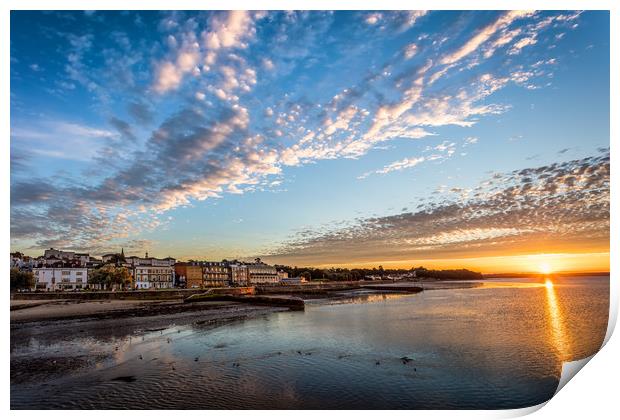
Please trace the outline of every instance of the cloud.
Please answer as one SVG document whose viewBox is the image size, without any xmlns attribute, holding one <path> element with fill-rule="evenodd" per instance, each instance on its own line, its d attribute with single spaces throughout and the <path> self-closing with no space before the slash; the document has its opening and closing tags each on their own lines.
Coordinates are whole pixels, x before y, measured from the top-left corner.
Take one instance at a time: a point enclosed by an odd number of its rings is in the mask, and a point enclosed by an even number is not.
<svg viewBox="0 0 620 420">
<path fill-rule="evenodd" d="M 157 72 L 155 84 L 154 88 L 156 92 L 163 93 L 178 88 L 182 81 L 185 74 L 190 72 L 198 63 L 199 56 L 196 51 L 185 50 L 180 52 L 175 62 L 167 61 L 162 62 L 156 71 Z"/>
<path fill-rule="evenodd" d="M 111 117 L 109 121 L 112 126 L 114 126 L 124 139 L 135 141 L 136 139 L 130 124 L 125 121 L 115 117 Z"/>
<path fill-rule="evenodd" d="M 441 63 L 444 64 L 452 64 L 462 59 L 477 50 L 481 45 L 487 41 L 498 31 L 505 28 L 513 23 L 515 20 L 530 16 L 534 13 L 531 11 L 508 11 L 501 15 L 497 20 L 481 29 L 463 45 L 452 53 L 442 58 Z"/>
<path fill-rule="evenodd" d="M 262 64 L 263 68 L 269 71 L 274 70 L 275 66 L 272 60 L 267 58 L 265 58 L 262 60 Z"/>
<path fill-rule="evenodd" d="M 401 171 L 405 169 L 414 167 L 424 162 L 432 161 L 449 158 L 455 153 L 456 147 L 456 143 L 445 141 L 436 146 L 427 148 L 426 151 L 436 151 L 440 154 L 434 153 L 424 156 L 406 158 L 389 164 L 378 170 L 367 172 L 357 178 L 362 180 L 372 174 L 381 174 L 381 175 L 396 171 Z"/>
<path fill-rule="evenodd" d="M 396 33 L 400 33 L 406 31 L 415 25 L 417 21 L 428 13 L 427 11 L 415 10 L 409 11 L 400 11 L 380 12 L 366 13 L 362 15 L 364 22 L 371 27 L 378 27 L 379 30 L 384 31 L 391 31 Z"/>
<path fill-rule="evenodd" d="M 382 18 L 382 14 L 380 13 L 373 13 L 366 16 L 366 17 L 364 21 L 368 24 L 371 25 L 376 25 Z"/>
<path fill-rule="evenodd" d="M 182 34 L 183 40 L 181 48 L 177 48 L 178 41 L 176 37 L 169 38 L 168 45 L 177 56 L 173 59 L 165 60 L 156 65 L 154 87 L 155 91 L 161 94 L 169 91 L 178 89 L 186 75 L 190 73 L 200 75 L 200 64 L 204 63 L 203 70 L 207 70 L 215 63 L 219 50 L 232 49 L 244 49 L 248 46 L 247 42 L 255 36 L 254 17 L 261 17 L 259 13 L 236 10 L 222 13 L 218 12 L 213 14 L 209 21 L 208 28 L 200 34 L 200 39 L 192 32 L 186 32 Z"/>
<path fill-rule="evenodd" d="M 513 45 L 509 52 L 510 55 L 519 54 L 524 47 L 536 44 L 537 40 L 535 36 L 531 36 L 529 37 L 525 37 L 520 39 L 516 42 Z"/>
<path fill-rule="evenodd" d="M 130 114 L 135 121 L 143 125 L 150 124 L 154 119 L 153 112 L 149 106 L 149 105 L 141 101 L 131 101 L 127 106 L 128 113 Z"/>
<path fill-rule="evenodd" d="M 30 154 L 64 159 L 82 161 L 90 161 L 96 154 L 98 149 L 110 141 L 119 139 L 118 133 L 102 128 L 63 121 L 43 121 L 28 125 L 22 122 L 14 123 L 11 129 L 11 149 L 28 150 Z"/>
<path fill-rule="evenodd" d="M 416 55 L 418 48 L 416 44 L 414 43 L 410 43 L 412 44 L 409 44 L 404 48 L 403 53 L 406 59 L 410 59 Z"/>
<path fill-rule="evenodd" d="M 402 160 L 394 162 L 390 164 L 379 170 L 363 174 L 362 176 L 358 177 L 358 179 L 362 179 L 373 173 L 378 174 L 386 174 L 395 171 L 401 171 L 407 168 L 415 167 L 427 159 L 424 157 L 414 157 L 410 158 L 406 158 Z"/>
<path fill-rule="evenodd" d="M 440 196 L 438 201 L 425 203 L 419 211 L 342 222 L 318 231 L 302 231 L 281 246 L 266 252 L 263 256 L 298 265 L 359 263 L 381 260 L 395 261 L 428 258 L 430 254 L 438 258 L 462 258 L 474 253 L 479 256 L 501 255 L 506 252 L 515 253 L 567 252 L 578 249 L 590 249 L 594 252 L 609 250 L 609 153 L 582 159 L 497 174 L 472 190 L 470 195 L 458 195 L 462 189 L 455 189 L 456 197 Z"/>
<path fill-rule="evenodd" d="M 253 20 L 249 11 L 240 11 L 239 10 L 229 12 L 224 15 L 215 15 L 210 22 L 210 30 L 204 33 L 203 37 L 207 48 L 214 50 L 225 48 L 247 48 L 246 39 L 253 36 L 255 32 L 253 25 Z"/>
</svg>

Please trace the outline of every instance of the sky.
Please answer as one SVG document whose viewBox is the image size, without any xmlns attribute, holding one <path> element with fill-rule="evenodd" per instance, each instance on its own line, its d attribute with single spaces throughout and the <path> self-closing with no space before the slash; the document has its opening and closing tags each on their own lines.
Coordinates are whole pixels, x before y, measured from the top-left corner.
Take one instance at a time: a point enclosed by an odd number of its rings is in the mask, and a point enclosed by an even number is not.
<svg viewBox="0 0 620 420">
<path fill-rule="evenodd" d="M 124 248 L 125 253 L 182 259 L 262 258 L 269 263 L 316 266 L 469 268 L 486 272 L 534 271 L 542 264 L 556 270 L 609 270 L 609 12 L 549 11 L 325 11 L 297 12 L 67 11 L 53 12 L 11 11 L 11 249 L 35 256 L 50 247 L 100 254 Z"/>
</svg>

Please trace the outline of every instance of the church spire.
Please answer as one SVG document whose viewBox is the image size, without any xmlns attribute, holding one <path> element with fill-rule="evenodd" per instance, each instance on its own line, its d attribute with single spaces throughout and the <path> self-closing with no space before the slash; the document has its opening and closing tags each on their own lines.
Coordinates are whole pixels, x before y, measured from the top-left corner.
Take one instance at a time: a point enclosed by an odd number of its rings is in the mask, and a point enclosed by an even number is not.
<svg viewBox="0 0 620 420">
<path fill-rule="evenodd" d="M 120 253 L 121 257 L 125 258 L 123 257 L 125 257 L 124 254 L 124 248 L 121 249 L 121 255 Z"/>
</svg>

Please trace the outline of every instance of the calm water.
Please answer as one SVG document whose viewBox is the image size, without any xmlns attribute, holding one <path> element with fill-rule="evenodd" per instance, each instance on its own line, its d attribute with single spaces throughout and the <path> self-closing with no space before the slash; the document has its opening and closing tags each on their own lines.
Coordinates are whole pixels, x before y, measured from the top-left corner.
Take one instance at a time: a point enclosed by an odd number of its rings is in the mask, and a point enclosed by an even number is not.
<svg viewBox="0 0 620 420">
<path fill-rule="evenodd" d="M 83 338 L 45 344 L 32 340 L 24 346 L 12 347 L 12 354 L 45 353 L 94 357 L 113 348 L 113 357 L 103 358 L 93 367 L 70 375 L 35 383 L 11 383 L 11 408 L 302 408 L 313 409 L 514 408 L 534 405 L 549 399 L 555 391 L 561 371 L 561 362 L 587 357 L 599 349 L 606 331 L 609 302 L 609 277 L 555 278 L 552 287 L 530 279 L 489 282 L 483 288 L 429 291 L 415 295 L 363 295 L 345 297 L 338 302 L 315 301 L 308 303 L 305 312 L 285 312 L 208 330 L 189 325 L 172 326 L 163 331 L 112 338 Z"/>
</svg>

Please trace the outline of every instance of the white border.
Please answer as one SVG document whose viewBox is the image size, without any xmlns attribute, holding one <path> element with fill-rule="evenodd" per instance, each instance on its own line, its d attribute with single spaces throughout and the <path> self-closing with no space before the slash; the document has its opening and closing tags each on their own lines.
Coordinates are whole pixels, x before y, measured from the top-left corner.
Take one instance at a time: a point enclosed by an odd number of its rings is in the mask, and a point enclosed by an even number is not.
<svg viewBox="0 0 620 420">
<path fill-rule="evenodd" d="M 270 9 L 298 9 L 313 10 L 352 9 L 383 10 L 396 9 L 471 10 L 508 9 L 570 9 L 611 10 L 611 92 L 617 93 L 610 97 L 611 139 L 618 139 L 618 77 L 620 70 L 618 59 L 618 26 L 620 22 L 617 1 L 605 0 L 579 1 L 525 1 L 505 0 L 500 2 L 484 0 L 455 1 L 339 0 L 252 1 L 236 0 L 197 1 L 193 0 L 134 0 L 130 2 L 118 0 L 95 0 L 87 1 L 65 0 L 46 1 L 40 0 L 6 0 L 1 3 L 0 26 L 0 41 L 2 46 L 0 58 L 1 92 L 3 100 L 2 112 L 0 117 L 3 142 L 2 165 L 3 181 L 0 188 L 5 201 L 1 209 L 4 221 L 1 225 L 3 241 L 2 249 L 3 255 L 9 254 L 10 222 L 9 210 L 10 146 L 9 103 L 10 81 L 9 67 L 10 63 L 10 10 L 71 9 L 165 10 Z M 617 392 L 619 365 L 616 355 L 620 353 L 620 345 L 617 337 L 610 339 L 617 318 L 618 308 L 618 293 L 617 274 L 619 264 L 617 242 L 618 223 L 615 216 L 618 208 L 618 183 L 612 170 L 611 197 L 611 268 L 612 274 L 610 319 L 604 348 L 593 358 L 588 367 L 578 374 L 579 379 L 572 381 L 546 404 L 528 409 L 497 411 L 392 411 L 388 412 L 366 411 L 354 411 L 323 412 L 318 415 L 370 418 L 386 415 L 395 418 L 408 418 L 412 415 L 418 418 L 499 418 L 520 416 L 536 411 L 531 418 L 609 418 L 618 413 Z M 310 411 L 228 412 L 182 412 L 185 417 L 223 416 L 237 418 L 248 416 L 273 419 L 289 417 L 311 418 L 319 414 Z M 9 393 L 9 311 L 5 309 L 3 323 L 5 340 L 2 349 L 4 355 L 2 393 L 2 406 L 7 412 L 10 406 Z M 83 417 L 82 412 L 48 412 L 44 414 L 26 411 L 14 411 L 9 414 L 17 418 L 29 418 L 41 415 L 54 419 Z M 170 416 L 177 413 L 159 412 L 132 412 L 127 414 L 136 419 Z M 115 414 L 103 411 L 88 412 L 88 417 L 106 419 Z M 613 144 L 611 150 L 611 162 L 618 162 L 618 152 Z M 5 281 L 6 304 L 8 302 L 8 280 Z"/>
</svg>

